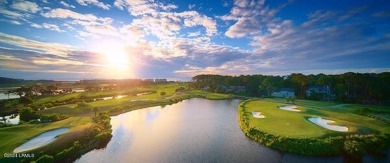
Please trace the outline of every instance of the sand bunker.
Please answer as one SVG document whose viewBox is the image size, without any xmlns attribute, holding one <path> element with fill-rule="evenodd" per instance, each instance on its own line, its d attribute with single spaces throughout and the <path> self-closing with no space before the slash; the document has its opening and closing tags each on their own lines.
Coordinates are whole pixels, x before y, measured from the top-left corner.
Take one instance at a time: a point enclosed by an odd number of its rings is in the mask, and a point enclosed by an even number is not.
<svg viewBox="0 0 390 163">
<path fill-rule="evenodd" d="M 262 112 L 252 112 L 253 117 L 258 118 L 265 118 L 265 116 L 260 113 Z"/>
<path fill-rule="evenodd" d="M 70 129 L 66 128 L 62 128 L 58 129 L 50 131 L 43 133 L 36 137 L 26 142 L 14 150 L 14 153 L 17 153 L 26 151 L 38 148 L 39 147 L 46 145 L 54 141 L 58 135 L 68 131 Z"/>
<path fill-rule="evenodd" d="M 309 121 L 324 128 L 335 131 L 344 132 L 348 131 L 348 127 L 336 125 L 332 125 L 328 124 L 330 123 L 334 124 L 335 122 L 335 121 L 323 119 L 320 117 L 315 117 L 313 118 L 308 118 Z"/>
<path fill-rule="evenodd" d="M 290 105 L 286 106 L 279 106 L 280 109 L 290 111 L 299 112 L 302 110 L 298 110 L 296 106 Z"/>
</svg>

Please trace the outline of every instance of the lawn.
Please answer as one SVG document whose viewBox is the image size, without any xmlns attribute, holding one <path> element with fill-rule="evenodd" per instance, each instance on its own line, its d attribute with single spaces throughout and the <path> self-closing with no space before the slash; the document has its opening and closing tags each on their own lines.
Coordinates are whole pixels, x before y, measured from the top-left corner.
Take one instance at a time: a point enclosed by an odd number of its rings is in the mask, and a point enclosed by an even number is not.
<svg viewBox="0 0 390 163">
<path fill-rule="evenodd" d="M 197 90 L 193 90 L 189 92 L 188 93 L 188 94 L 198 96 L 196 95 L 201 96 L 202 96 L 208 99 L 216 99 L 214 100 L 220 99 L 224 99 L 231 98 L 231 95 L 225 94 L 213 93 Z"/>
<path fill-rule="evenodd" d="M 6 153 L 12 153 L 15 148 L 32 138 L 44 132 L 55 129 L 60 128 L 66 127 L 71 128 L 71 132 L 76 126 L 85 125 L 91 122 L 91 118 L 89 117 L 71 117 L 64 120 L 51 123 L 37 124 L 25 124 L 7 127 L 0 128 L 0 152 L 1 154 Z M 3 158 L 3 155 L 0 155 L 0 158 Z"/>
<path fill-rule="evenodd" d="M 88 104 L 89 104 L 100 109 L 100 111 L 108 111 L 118 106 L 129 106 L 133 104 L 134 103 L 132 100 L 138 99 L 159 100 L 171 97 L 175 95 L 175 90 L 180 87 L 184 87 L 186 85 L 180 84 L 163 84 L 165 85 L 160 85 L 147 87 L 139 88 L 145 90 L 157 91 L 157 93 L 148 94 L 139 96 L 130 96 L 117 99 L 111 99 L 93 102 L 89 102 Z M 75 112 L 77 111 L 73 108 L 77 105 L 75 104 L 70 104 L 66 105 L 63 105 L 44 110 L 38 111 L 41 113 L 57 113 L 71 115 L 78 115 L 81 113 Z M 165 96 L 160 95 L 160 92 L 166 92 Z"/>
<path fill-rule="evenodd" d="M 338 125 L 348 126 L 349 130 L 346 134 L 354 133 L 365 134 L 390 133 L 390 128 L 388 124 L 380 120 L 357 114 L 356 110 L 362 107 L 369 107 L 372 112 L 381 111 L 380 114 L 388 115 L 388 112 L 383 111 L 385 107 L 374 107 L 358 105 L 343 105 L 331 102 L 325 102 L 305 100 L 297 100 L 295 104 L 302 112 L 292 112 L 279 109 L 278 106 L 287 105 L 284 99 L 265 99 L 263 100 L 257 100 L 246 103 L 245 115 L 249 120 L 249 126 L 253 127 L 272 134 L 293 137 L 317 137 L 329 134 L 345 134 L 340 132 L 325 129 L 312 123 L 307 120 L 308 117 L 314 117 L 319 116 L 325 119 L 336 121 L 337 126 Z M 267 117 L 263 119 L 254 118 L 251 114 L 252 111 L 259 111 Z"/>
</svg>

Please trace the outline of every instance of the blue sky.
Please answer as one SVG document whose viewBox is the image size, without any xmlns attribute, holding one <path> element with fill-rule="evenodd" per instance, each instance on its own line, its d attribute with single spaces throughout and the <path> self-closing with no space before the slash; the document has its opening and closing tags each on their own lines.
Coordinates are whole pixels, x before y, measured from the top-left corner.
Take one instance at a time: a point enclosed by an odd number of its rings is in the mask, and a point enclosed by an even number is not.
<svg viewBox="0 0 390 163">
<path fill-rule="evenodd" d="M 338 0 L 316 1 L 308 0 L 270 1 L 240 0 L 215 0 L 211 1 L 199 0 L 186 1 L 158 0 L 64 0 L 60 1 L 40 0 L 30 1 L 0 0 L 0 76 L 27 79 L 49 79 L 68 80 L 106 78 L 164 78 L 180 80 L 187 80 L 197 74 L 227 74 L 231 75 L 254 74 L 284 75 L 296 72 L 307 74 L 327 73 L 332 74 L 347 72 L 379 72 L 390 71 L 390 2 L 385 0 L 363 0 L 346 1 Z"/>
</svg>

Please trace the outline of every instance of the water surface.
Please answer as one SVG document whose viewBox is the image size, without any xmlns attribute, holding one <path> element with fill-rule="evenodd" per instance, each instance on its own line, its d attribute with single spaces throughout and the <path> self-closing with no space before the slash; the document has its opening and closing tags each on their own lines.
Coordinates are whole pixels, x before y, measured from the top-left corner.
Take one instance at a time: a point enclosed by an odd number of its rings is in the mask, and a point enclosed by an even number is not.
<svg viewBox="0 0 390 163">
<path fill-rule="evenodd" d="M 240 101 L 238 100 L 223 100 L 217 101 L 201 99 L 190 99 L 179 103 L 164 107 L 154 107 L 133 111 L 112 117 L 111 123 L 113 130 L 113 137 L 106 148 L 90 151 L 75 162 L 89 162 L 93 163 L 100 162 L 268 162 L 341 162 L 344 160 L 340 157 L 307 157 L 281 152 L 267 148 L 247 138 L 238 126 L 238 120 L 237 107 Z"/>
</svg>

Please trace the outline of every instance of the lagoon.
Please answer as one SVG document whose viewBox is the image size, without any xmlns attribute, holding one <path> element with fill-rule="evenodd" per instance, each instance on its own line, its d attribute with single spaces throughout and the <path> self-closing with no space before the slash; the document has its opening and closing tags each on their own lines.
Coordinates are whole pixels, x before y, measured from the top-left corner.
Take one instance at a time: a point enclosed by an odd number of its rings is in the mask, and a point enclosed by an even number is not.
<svg viewBox="0 0 390 163">
<path fill-rule="evenodd" d="M 111 117 L 112 131 L 113 136 L 111 140 L 105 148 L 93 150 L 82 156 L 75 162 L 89 162 L 93 163 L 100 162 L 343 162 L 343 157 L 311 157 L 303 156 L 282 152 L 268 148 L 246 137 L 238 125 L 238 115 L 237 110 L 240 100 L 221 100 L 191 99 L 168 106 L 162 107 L 152 107 L 133 111 Z"/>
</svg>

